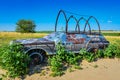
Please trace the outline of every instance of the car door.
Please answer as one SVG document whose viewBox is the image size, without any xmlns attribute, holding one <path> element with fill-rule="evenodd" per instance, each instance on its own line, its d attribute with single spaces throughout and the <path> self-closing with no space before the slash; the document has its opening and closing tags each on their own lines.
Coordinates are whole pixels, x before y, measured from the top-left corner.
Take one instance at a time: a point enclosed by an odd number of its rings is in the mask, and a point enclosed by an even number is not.
<svg viewBox="0 0 120 80">
<path fill-rule="evenodd" d="M 84 48 L 85 46 L 85 39 L 82 35 L 81 37 L 81 34 L 67 34 L 66 37 L 67 38 L 65 44 L 66 49 L 69 50 L 79 52 L 81 48 Z"/>
<path fill-rule="evenodd" d="M 76 51 L 80 51 L 80 49 L 85 47 L 85 40 L 86 40 L 84 36 L 81 34 L 75 34 L 75 37 L 73 38 L 74 40 L 74 50 Z"/>
<path fill-rule="evenodd" d="M 67 34 L 66 47 L 67 49 L 72 51 L 76 51 L 76 45 L 77 41 L 76 36 L 75 34 Z"/>
</svg>

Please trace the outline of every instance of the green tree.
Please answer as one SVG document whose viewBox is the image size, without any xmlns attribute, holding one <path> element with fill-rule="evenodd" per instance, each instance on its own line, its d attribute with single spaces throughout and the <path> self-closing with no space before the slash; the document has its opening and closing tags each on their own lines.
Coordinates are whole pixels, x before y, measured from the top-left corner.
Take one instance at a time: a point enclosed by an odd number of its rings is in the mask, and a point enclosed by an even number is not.
<svg viewBox="0 0 120 80">
<path fill-rule="evenodd" d="M 16 24 L 17 25 L 16 28 L 17 33 L 18 32 L 27 33 L 31 32 L 35 32 L 35 27 L 36 27 L 35 23 L 31 20 L 27 20 L 21 19 L 23 20 L 19 20 Z"/>
</svg>

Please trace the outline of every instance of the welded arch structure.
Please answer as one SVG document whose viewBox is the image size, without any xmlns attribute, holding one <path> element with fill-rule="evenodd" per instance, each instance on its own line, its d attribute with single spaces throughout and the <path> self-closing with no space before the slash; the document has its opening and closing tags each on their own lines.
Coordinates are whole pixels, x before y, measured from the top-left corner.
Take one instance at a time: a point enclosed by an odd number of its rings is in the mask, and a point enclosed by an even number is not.
<svg viewBox="0 0 120 80">
<path fill-rule="evenodd" d="M 76 27 L 78 28 L 78 33 L 80 33 L 80 29 L 77 18 L 72 15 L 67 19 L 66 28 L 66 33 L 68 33 L 68 28 L 69 22 L 72 18 L 76 23 Z M 77 29 L 74 30 L 77 31 Z"/>
<path fill-rule="evenodd" d="M 100 26 L 99 22 L 98 21 L 94 16 L 90 16 L 86 22 L 85 24 L 84 31 L 85 33 L 86 27 L 87 25 L 90 20 L 93 19 L 95 20 L 98 26 L 99 31 L 99 35 L 101 33 Z"/>
<path fill-rule="evenodd" d="M 78 32 L 80 33 L 80 27 L 79 22 L 82 20 L 86 21 L 85 22 L 84 31 L 82 32 L 86 33 L 86 29 L 87 25 L 88 25 L 90 33 L 91 35 L 92 30 L 91 32 L 91 27 L 89 21 L 92 19 L 94 19 L 96 22 L 98 26 L 99 31 L 99 35 L 101 33 L 100 29 L 100 25 L 97 19 L 93 16 L 91 16 L 87 19 L 86 19 L 83 17 L 82 17 L 77 20 L 77 18 L 72 15 L 71 16 L 67 18 L 67 17 L 66 13 L 62 10 L 61 9 L 58 13 L 57 18 L 56 16 L 55 29 L 55 33 L 57 30 L 57 26 L 59 18 L 60 15 L 63 14 L 65 21 L 66 22 L 65 27 L 66 33 L 68 33 L 68 24 L 71 19 L 74 19 L 76 21 L 76 25 L 75 30 L 76 32 L 78 28 Z"/>
<path fill-rule="evenodd" d="M 79 25 L 80 28 L 80 24 L 79 24 L 83 19 L 85 22 L 85 26 L 87 26 L 88 25 L 90 33 L 91 35 L 91 28 L 89 22 L 86 21 L 88 20 L 83 17 L 80 17 L 77 22 L 77 25 Z M 76 26 L 76 30 L 77 28 L 78 26 Z"/>
<path fill-rule="evenodd" d="M 63 14 L 65 19 L 66 25 L 67 23 L 67 18 L 66 13 L 62 10 L 61 9 L 58 13 L 57 18 L 56 16 L 55 28 L 55 33 L 57 30 L 57 26 L 59 18 L 60 15 Z"/>
</svg>

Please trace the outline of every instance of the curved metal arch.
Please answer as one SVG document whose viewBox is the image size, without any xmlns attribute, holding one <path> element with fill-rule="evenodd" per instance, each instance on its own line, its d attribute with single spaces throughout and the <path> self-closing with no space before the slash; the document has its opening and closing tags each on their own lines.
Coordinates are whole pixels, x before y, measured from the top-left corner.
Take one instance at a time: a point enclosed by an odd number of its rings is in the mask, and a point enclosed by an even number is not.
<svg viewBox="0 0 120 80">
<path fill-rule="evenodd" d="M 56 18 L 55 27 L 55 31 L 56 33 L 58 21 L 60 14 L 63 14 L 67 25 L 67 18 L 66 13 L 62 10 L 61 9 L 58 13 L 57 17 Z"/>
<path fill-rule="evenodd" d="M 72 15 L 67 19 L 66 28 L 66 34 L 68 31 L 68 24 L 70 20 L 70 19 L 74 19 L 76 22 L 76 28 L 78 25 L 78 30 L 80 34 L 80 29 L 77 18 Z"/>
<path fill-rule="evenodd" d="M 86 25 L 87 22 L 90 32 L 91 35 L 91 28 L 89 22 L 86 21 L 88 20 L 83 17 L 81 17 L 79 18 L 77 23 L 80 24 L 78 23 L 82 20 L 84 20 Z M 77 25 L 76 28 L 77 30 Z M 79 26 L 80 26 L 80 25 L 79 24 Z"/>
<path fill-rule="evenodd" d="M 87 21 L 84 28 L 84 33 L 86 28 L 86 27 L 88 23 L 90 20 L 91 19 L 93 18 L 96 22 L 98 26 L 99 31 L 99 35 L 101 33 L 100 26 L 99 22 L 98 21 L 94 16 L 90 16 Z"/>
</svg>

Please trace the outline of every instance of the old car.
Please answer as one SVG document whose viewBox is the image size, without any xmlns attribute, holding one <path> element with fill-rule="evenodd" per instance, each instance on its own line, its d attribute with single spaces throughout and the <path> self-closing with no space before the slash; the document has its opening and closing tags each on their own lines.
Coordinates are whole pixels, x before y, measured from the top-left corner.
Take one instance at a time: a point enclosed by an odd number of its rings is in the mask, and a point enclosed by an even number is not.
<svg viewBox="0 0 120 80">
<path fill-rule="evenodd" d="M 65 49 L 68 51 L 71 51 L 75 53 L 79 53 L 80 49 L 84 48 L 88 51 L 94 51 L 96 49 L 103 49 L 108 46 L 109 43 L 101 33 L 100 31 L 100 27 L 98 22 L 96 18 L 92 16 L 90 16 L 87 20 L 82 17 L 78 20 L 72 15 L 68 18 L 66 16 L 65 12 L 62 10 L 60 10 L 56 19 L 55 30 L 56 31 L 42 38 L 33 39 L 29 39 L 15 40 L 10 42 L 13 43 L 19 43 L 23 45 L 24 47 L 24 49 L 25 53 L 29 55 L 32 59 L 38 63 L 40 63 L 44 61 L 46 55 L 51 55 L 56 54 L 56 47 L 57 43 L 61 42 L 64 47 L 65 45 Z M 65 16 L 66 24 L 65 31 L 57 31 L 57 24 L 59 17 L 60 14 L 63 14 Z M 97 31 L 99 32 L 92 32 L 90 26 L 89 21 L 91 18 L 95 19 L 96 23 L 97 22 L 99 30 Z M 74 30 L 72 31 L 68 31 L 68 23 L 70 19 L 74 19 L 76 22 L 76 26 Z M 82 19 L 86 20 L 84 29 L 85 30 L 81 31 L 80 30 L 79 24 L 78 24 L 81 19 L 82 21 Z M 85 29 L 88 24 L 89 28 L 89 31 L 86 31 Z"/>
</svg>

